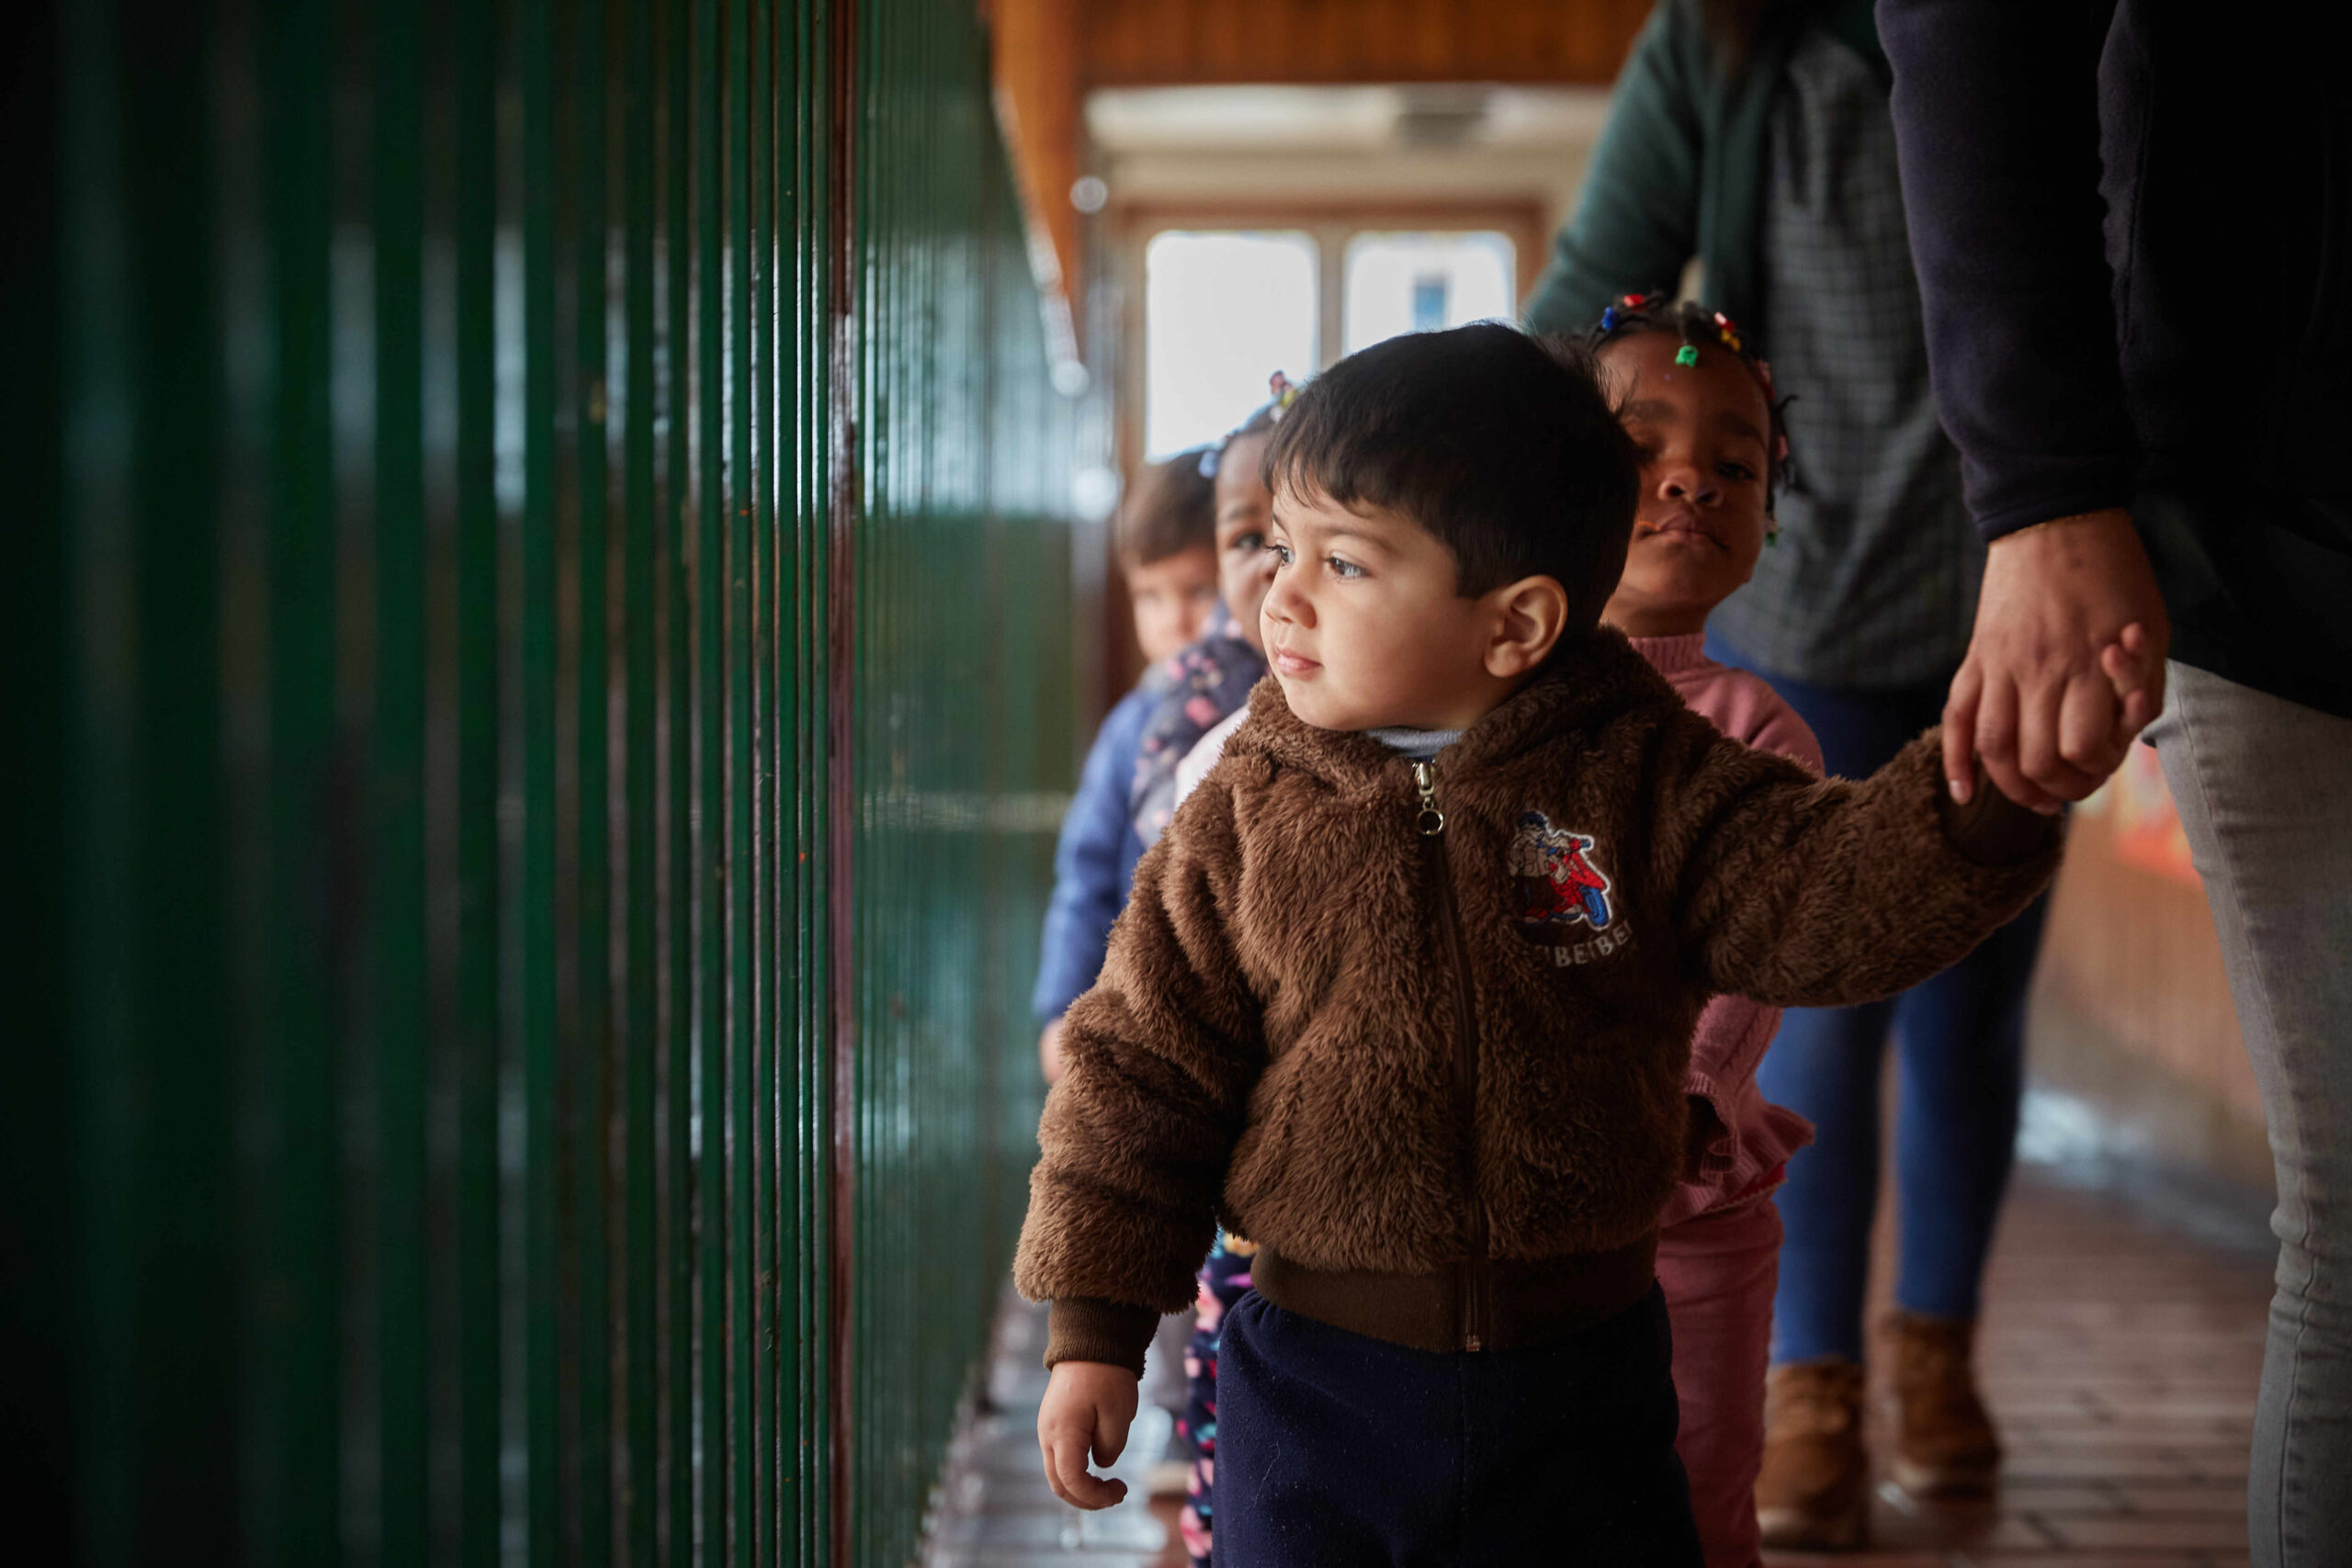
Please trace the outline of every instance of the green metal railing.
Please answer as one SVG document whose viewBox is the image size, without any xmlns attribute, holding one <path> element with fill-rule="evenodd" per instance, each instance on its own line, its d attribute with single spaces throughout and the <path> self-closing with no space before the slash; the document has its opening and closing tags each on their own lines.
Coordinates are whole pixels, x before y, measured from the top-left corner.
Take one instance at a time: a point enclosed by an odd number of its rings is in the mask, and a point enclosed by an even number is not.
<svg viewBox="0 0 2352 1568">
<path fill-rule="evenodd" d="M 1036 1105 L 1023 1000 L 1070 747 L 1070 536 L 1061 511 L 1078 425 L 1049 371 L 971 0 L 469 0 L 222 5 L 95 0 L 44 12 L 8 124 L 58 221 L 6 307 L 18 348 L 5 436 L 24 522 L 6 628 L 25 788 L 6 868 L 29 922 L 0 1110 L 12 1195 L 10 1437 L 79 1562 L 893 1564 L 910 1562 L 958 1401 L 971 1386 L 1023 1202 Z"/>
</svg>

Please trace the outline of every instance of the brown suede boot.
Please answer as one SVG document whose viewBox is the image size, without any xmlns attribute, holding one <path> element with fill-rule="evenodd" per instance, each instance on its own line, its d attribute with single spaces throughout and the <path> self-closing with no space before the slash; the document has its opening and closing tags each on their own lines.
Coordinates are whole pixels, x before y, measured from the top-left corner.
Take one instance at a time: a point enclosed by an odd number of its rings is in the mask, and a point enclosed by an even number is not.
<svg viewBox="0 0 2352 1568">
<path fill-rule="evenodd" d="M 1834 1359 L 1782 1365 L 1770 1370 L 1767 1390 L 1767 1428 L 1762 1466 L 1755 1492 L 1762 1542 L 1770 1547 L 1828 1549 L 1860 1547 L 1865 1540 L 1869 1497 L 1869 1462 L 1863 1438 L 1865 1369 L 1858 1364 Z"/>
<path fill-rule="evenodd" d="M 1972 1350 L 1975 1320 L 1930 1318 L 1896 1310 L 1887 1320 L 1887 1338 L 1894 1356 L 1899 1433 L 1892 1470 L 1899 1484 L 1917 1496 L 1982 1494 L 1994 1487 L 2002 1457 L 1999 1444 L 1974 1382 Z"/>
</svg>

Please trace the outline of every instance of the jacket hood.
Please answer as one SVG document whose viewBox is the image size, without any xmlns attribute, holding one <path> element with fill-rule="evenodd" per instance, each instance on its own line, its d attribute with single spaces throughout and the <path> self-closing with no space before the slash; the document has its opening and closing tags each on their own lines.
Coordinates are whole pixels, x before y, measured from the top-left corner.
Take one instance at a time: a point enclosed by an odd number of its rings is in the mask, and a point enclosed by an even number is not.
<svg viewBox="0 0 2352 1568">
<path fill-rule="evenodd" d="M 1630 711 L 1658 705 L 1682 705 L 1679 694 L 1615 628 L 1600 627 L 1555 652 L 1540 671 L 1496 708 L 1476 721 L 1442 755 L 1448 768 L 1485 769 L 1507 763 L 1569 732 L 1589 732 Z M 1307 723 L 1291 710 L 1277 677 L 1269 674 L 1250 694 L 1248 719 L 1227 744 L 1226 756 L 1261 756 L 1275 765 L 1319 778 L 1346 796 L 1379 793 L 1396 788 L 1395 751 L 1364 732 L 1325 729 Z"/>
</svg>

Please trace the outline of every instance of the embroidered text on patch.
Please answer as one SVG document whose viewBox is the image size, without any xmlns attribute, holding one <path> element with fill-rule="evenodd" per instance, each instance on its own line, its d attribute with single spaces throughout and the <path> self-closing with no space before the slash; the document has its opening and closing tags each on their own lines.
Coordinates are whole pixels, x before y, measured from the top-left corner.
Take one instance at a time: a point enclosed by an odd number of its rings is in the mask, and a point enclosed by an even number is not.
<svg viewBox="0 0 2352 1568">
<path fill-rule="evenodd" d="M 1607 931 L 1615 919 L 1611 878 L 1593 862 L 1594 840 L 1591 836 L 1553 827 L 1544 813 L 1530 810 L 1521 814 L 1510 851 L 1510 869 L 1520 908 L 1518 919 L 1523 935 L 1540 945 L 1555 948 L 1554 959 L 1563 964 L 1587 962 L 1622 946 L 1623 939 L 1576 942 L 1575 931 L 1579 925 L 1596 933 Z"/>
</svg>

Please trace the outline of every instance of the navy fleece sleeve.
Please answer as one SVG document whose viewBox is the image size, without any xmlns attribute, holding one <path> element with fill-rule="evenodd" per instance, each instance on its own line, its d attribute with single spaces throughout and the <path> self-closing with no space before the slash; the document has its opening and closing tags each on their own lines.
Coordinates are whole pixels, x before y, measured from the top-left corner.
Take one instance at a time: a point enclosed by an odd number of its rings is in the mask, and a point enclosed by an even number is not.
<svg viewBox="0 0 2352 1568">
<path fill-rule="evenodd" d="M 1140 846 L 1135 836 L 1127 798 L 1142 729 L 1155 705 L 1140 691 L 1128 694 L 1107 716 L 1090 750 L 1061 829 L 1055 859 L 1056 879 L 1044 926 L 1039 969 L 1032 998 L 1033 1011 L 1041 1024 L 1059 1016 L 1094 983 L 1104 961 L 1109 935 L 1128 897 L 1128 883 Z"/>
<path fill-rule="evenodd" d="M 1979 529 L 1989 540 L 2040 521 L 2130 503 L 2138 452 L 2121 387 L 2099 187 L 2099 62 L 2114 0 L 1877 0 L 1879 34 L 1894 72 L 1893 108 L 1909 236 L 1924 308 L 1933 384 L 1943 421 L 1962 455 L 1967 499 Z"/>
</svg>

